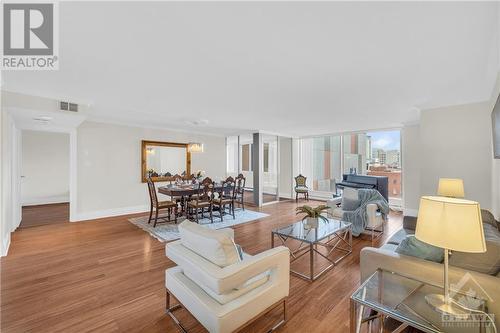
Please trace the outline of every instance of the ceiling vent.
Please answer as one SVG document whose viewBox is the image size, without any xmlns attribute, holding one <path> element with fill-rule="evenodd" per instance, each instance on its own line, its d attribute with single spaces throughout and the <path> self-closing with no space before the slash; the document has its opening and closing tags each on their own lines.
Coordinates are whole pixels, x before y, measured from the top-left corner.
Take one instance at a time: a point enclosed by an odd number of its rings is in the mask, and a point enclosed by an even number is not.
<svg viewBox="0 0 500 333">
<path fill-rule="evenodd" d="M 66 111 L 77 112 L 78 112 L 78 104 L 74 103 L 67 102 L 61 101 L 60 102 L 60 110 Z"/>
</svg>

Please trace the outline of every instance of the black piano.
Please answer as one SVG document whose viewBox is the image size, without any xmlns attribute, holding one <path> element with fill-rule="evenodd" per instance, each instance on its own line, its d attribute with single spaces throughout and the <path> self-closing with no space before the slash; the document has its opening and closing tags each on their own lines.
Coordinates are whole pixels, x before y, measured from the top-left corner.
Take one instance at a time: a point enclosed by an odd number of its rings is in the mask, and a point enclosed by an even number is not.
<svg viewBox="0 0 500 333">
<path fill-rule="evenodd" d="M 388 177 L 384 176 L 372 176 L 366 175 L 348 174 L 344 174 L 342 182 L 336 183 L 337 188 L 343 189 L 347 187 L 359 189 L 359 188 L 374 189 L 378 190 L 384 198 L 388 201 Z"/>
</svg>

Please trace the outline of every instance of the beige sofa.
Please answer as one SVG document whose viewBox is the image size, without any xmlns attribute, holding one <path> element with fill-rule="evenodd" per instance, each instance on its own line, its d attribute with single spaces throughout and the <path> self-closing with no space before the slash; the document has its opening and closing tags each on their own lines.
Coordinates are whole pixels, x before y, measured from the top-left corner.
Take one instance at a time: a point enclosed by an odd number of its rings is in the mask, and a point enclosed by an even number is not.
<svg viewBox="0 0 500 333">
<path fill-rule="evenodd" d="M 405 217 L 403 228 L 391 237 L 386 244 L 380 248 L 366 247 L 362 249 L 360 254 L 361 282 L 365 281 L 368 278 L 379 268 L 399 273 L 432 284 L 443 285 L 443 264 L 433 262 L 410 256 L 402 255 L 395 252 L 398 245 L 407 234 L 413 234 L 415 227 L 415 221 Z M 496 326 L 500 329 L 500 272 L 495 275 L 486 274 L 453 266 L 450 266 L 449 272 L 450 284 L 456 284 L 460 281 L 464 281 L 467 283 L 463 286 L 468 292 L 470 288 L 475 291 L 477 295 L 487 300 L 488 311 L 495 315 Z M 498 232 L 494 237 L 500 236 L 500 232 L 488 226 L 488 232 Z"/>
</svg>

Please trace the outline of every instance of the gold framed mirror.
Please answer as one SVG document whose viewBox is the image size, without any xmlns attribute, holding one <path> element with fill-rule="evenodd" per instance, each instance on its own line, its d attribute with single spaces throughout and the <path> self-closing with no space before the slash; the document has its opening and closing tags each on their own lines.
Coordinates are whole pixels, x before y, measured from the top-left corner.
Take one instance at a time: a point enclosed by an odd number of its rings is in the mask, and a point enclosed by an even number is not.
<svg viewBox="0 0 500 333">
<path fill-rule="evenodd" d="M 188 144 L 168 142 L 142 140 L 141 146 L 142 152 L 141 156 L 142 178 L 143 183 L 147 181 L 148 172 L 151 172 L 152 176 L 151 179 L 156 182 L 166 181 L 170 181 L 172 176 L 177 175 L 191 175 L 191 154 L 188 150 Z"/>
</svg>

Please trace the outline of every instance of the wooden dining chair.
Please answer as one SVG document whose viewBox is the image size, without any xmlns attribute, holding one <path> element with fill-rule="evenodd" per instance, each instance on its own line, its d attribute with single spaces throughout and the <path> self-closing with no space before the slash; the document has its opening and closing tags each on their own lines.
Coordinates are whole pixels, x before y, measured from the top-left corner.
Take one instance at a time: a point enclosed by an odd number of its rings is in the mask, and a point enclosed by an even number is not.
<svg viewBox="0 0 500 333">
<path fill-rule="evenodd" d="M 150 177 L 148 177 L 147 182 L 150 200 L 150 212 L 148 221 L 148 225 L 151 221 L 153 216 L 153 210 L 155 213 L 155 215 L 153 227 L 156 227 L 159 211 L 163 209 L 167 209 L 168 217 L 167 221 L 171 221 L 171 215 L 173 209 L 174 218 L 174 222 L 177 223 L 177 203 L 173 201 L 158 201 L 158 199 L 154 183 Z"/>
<path fill-rule="evenodd" d="M 182 177 L 183 180 L 188 181 L 191 183 L 196 179 L 195 175 L 193 174 L 189 175 L 186 175 Z"/>
<path fill-rule="evenodd" d="M 244 193 L 245 189 L 246 179 L 243 174 L 240 173 L 236 178 L 235 181 L 235 202 L 239 204 L 242 209 L 245 210 L 244 203 Z"/>
<path fill-rule="evenodd" d="M 204 215 L 205 208 L 209 214 L 210 219 L 213 224 L 213 204 L 215 184 L 208 176 L 200 184 L 201 189 L 200 193 L 189 201 L 188 205 L 187 214 L 189 219 L 192 219 L 194 213 L 194 218 L 197 223 L 199 223 L 199 214 L 201 213 L 203 219 Z"/>
<path fill-rule="evenodd" d="M 214 208 L 218 208 L 219 214 L 222 222 L 223 220 L 223 216 L 227 207 L 229 207 L 230 213 L 235 220 L 235 214 L 234 210 L 236 187 L 236 182 L 232 177 L 228 177 L 227 179 L 222 182 L 222 185 L 217 192 L 217 197 L 213 199 L 213 204 Z"/>
</svg>

